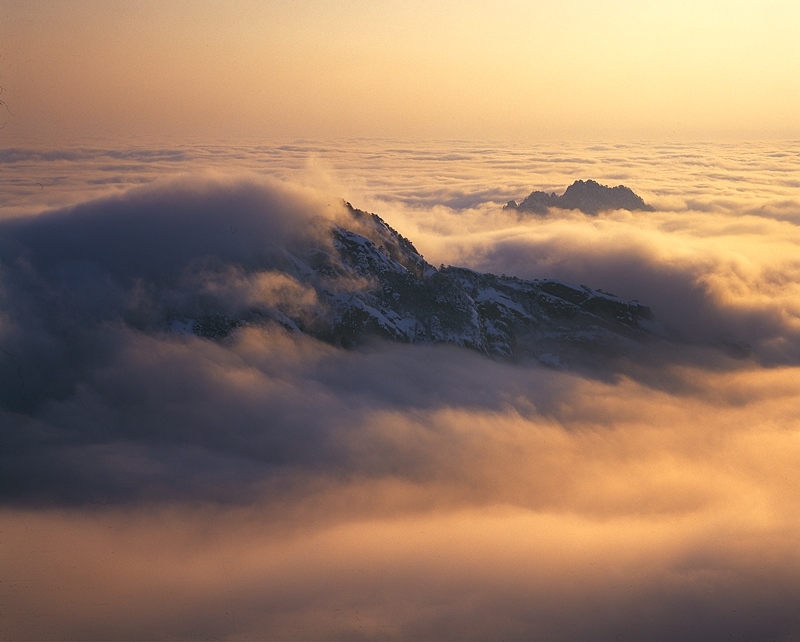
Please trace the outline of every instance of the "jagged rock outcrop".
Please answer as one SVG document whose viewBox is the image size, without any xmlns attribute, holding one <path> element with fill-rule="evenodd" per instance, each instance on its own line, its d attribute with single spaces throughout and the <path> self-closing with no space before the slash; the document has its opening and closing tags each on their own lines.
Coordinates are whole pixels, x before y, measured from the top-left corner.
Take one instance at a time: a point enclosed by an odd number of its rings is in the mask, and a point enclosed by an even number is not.
<svg viewBox="0 0 800 642">
<path fill-rule="evenodd" d="M 196 319 L 174 314 L 168 324 L 173 331 L 190 332 L 209 338 L 220 339 L 243 325 L 276 322 L 293 331 L 306 333 L 328 342 L 349 347 L 372 335 L 403 343 L 441 343 L 461 346 L 498 358 L 532 357 L 555 366 L 577 351 L 619 350 L 623 344 L 647 336 L 653 316 L 647 307 L 589 287 L 552 280 L 525 280 L 454 267 L 433 268 L 410 243 L 375 214 L 369 214 L 347 205 L 358 233 L 337 225 L 331 229 L 333 252 L 322 249 L 313 253 L 314 261 L 295 256 L 288 257 L 285 274 L 316 293 L 315 309 L 298 312 L 279 305 L 252 309 L 231 319 L 212 310 Z"/>
<path fill-rule="evenodd" d="M 601 211 L 619 209 L 623 209 L 631 211 L 653 211 L 652 207 L 646 204 L 643 199 L 636 194 L 629 188 L 623 185 L 612 187 L 602 185 L 592 180 L 577 180 L 567 188 L 563 195 L 559 196 L 554 193 L 548 194 L 542 191 L 534 191 L 518 204 L 512 200 L 503 208 L 539 214 L 547 214 L 549 208 L 576 209 L 590 215 L 595 215 Z"/>
</svg>

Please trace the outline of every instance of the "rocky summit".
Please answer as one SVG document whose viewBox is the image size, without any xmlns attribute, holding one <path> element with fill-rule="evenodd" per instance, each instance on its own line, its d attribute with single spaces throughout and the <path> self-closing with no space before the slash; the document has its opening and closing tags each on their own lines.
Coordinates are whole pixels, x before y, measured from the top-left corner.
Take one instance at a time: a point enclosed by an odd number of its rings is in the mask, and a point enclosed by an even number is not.
<svg viewBox="0 0 800 642">
<path fill-rule="evenodd" d="M 534 191 L 530 194 L 519 204 L 512 200 L 503 208 L 544 215 L 548 213 L 549 208 L 576 209 L 590 215 L 595 215 L 601 211 L 621 209 L 632 211 L 653 211 L 652 207 L 646 204 L 643 199 L 636 194 L 629 188 L 623 185 L 612 187 L 602 185 L 592 180 L 576 180 L 561 196 L 541 191 Z"/>
<path fill-rule="evenodd" d="M 449 344 L 474 350 L 501 359 L 533 358 L 556 367 L 583 354 L 619 353 L 623 347 L 648 335 L 653 326 L 650 308 L 586 286 L 551 280 L 524 280 L 511 276 L 482 273 L 459 267 L 435 267 L 426 262 L 411 243 L 378 216 L 357 209 L 348 204 L 353 230 L 336 224 L 330 231 L 332 242 L 302 254 L 286 254 L 282 274 L 314 293 L 313 304 L 301 309 L 294 305 L 277 303 L 253 307 L 235 314 L 209 310 L 190 315 L 173 312 L 167 322 L 172 332 L 188 332 L 211 339 L 222 339 L 244 326 L 276 322 L 292 332 L 304 333 L 335 345 L 351 347 L 373 337 L 414 344 Z"/>
</svg>

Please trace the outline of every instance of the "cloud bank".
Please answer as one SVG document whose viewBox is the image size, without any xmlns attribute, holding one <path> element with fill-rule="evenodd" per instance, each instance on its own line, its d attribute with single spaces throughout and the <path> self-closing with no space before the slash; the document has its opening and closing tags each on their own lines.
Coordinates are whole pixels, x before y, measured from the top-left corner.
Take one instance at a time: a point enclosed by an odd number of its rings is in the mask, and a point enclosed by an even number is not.
<svg viewBox="0 0 800 642">
<path fill-rule="evenodd" d="M 398 219 L 386 218 L 436 263 L 446 262 L 527 277 L 555 277 L 604 288 L 651 305 L 692 356 L 637 363 L 615 376 L 503 363 L 457 348 L 371 343 L 349 352 L 273 326 L 243 328 L 224 342 L 164 332 L 155 320 L 164 306 L 199 305 L 208 298 L 231 309 L 273 299 L 314 307 L 313 293 L 280 273 L 283 246 L 324 243 L 326 227 L 341 216 L 335 199 L 273 181 L 185 179 L 2 223 L 0 290 L 0 423 L 2 430 L 3 635 L 10 638 L 133 638 L 436 639 L 794 639 L 798 636 L 799 494 L 793 477 L 800 461 L 800 370 L 797 359 L 795 233 L 789 220 L 717 209 L 665 209 L 638 218 L 621 211 L 591 219 L 570 212 L 537 221 L 517 220 L 490 203 L 458 210 L 387 200 Z"/>
</svg>

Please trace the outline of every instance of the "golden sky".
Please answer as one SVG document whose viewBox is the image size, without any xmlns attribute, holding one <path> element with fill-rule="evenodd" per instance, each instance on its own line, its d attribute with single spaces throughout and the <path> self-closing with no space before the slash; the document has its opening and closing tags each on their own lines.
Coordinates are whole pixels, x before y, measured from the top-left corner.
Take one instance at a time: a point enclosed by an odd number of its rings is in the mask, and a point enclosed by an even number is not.
<svg viewBox="0 0 800 642">
<path fill-rule="evenodd" d="M 137 137 L 206 140 L 355 137 L 506 139 L 717 139 L 790 138 L 800 136 L 800 5 L 795 1 L 680 1 L 446 2 L 38 2 L 0 1 L 0 70 L 5 144 L 32 137 L 43 141 Z"/>
<path fill-rule="evenodd" d="M 66 639 L 800 639 L 800 414 L 800 1 L 563 0 L 516 2 L 174 2 L 0 0 L 0 428 L 0 639 Z M 203 300 L 236 307 L 277 306 L 299 316 L 316 306 L 315 291 L 269 263 L 248 272 L 239 262 L 254 247 L 267 258 L 325 238 L 349 217 L 339 198 L 384 217 L 434 265 L 455 264 L 482 272 L 583 283 L 651 307 L 653 338 L 616 361 L 560 367 L 552 353 L 509 364 L 451 346 L 372 343 L 350 351 L 269 324 L 248 326 L 224 342 L 164 331 L 163 321 Z M 502 205 L 538 189 L 561 192 L 576 178 L 635 188 L 654 212 L 553 210 L 545 217 L 523 217 Z"/>
</svg>

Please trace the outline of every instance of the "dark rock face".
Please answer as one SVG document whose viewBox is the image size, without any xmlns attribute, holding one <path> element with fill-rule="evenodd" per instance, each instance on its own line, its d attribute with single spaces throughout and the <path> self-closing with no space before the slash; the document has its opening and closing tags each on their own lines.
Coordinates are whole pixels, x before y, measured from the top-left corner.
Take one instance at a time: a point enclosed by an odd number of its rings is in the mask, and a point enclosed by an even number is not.
<svg viewBox="0 0 800 642">
<path fill-rule="evenodd" d="M 245 325 L 276 322 L 293 331 L 305 333 L 334 344 L 350 348 L 372 335 L 403 343 L 443 343 L 469 348 L 494 357 L 513 359 L 525 356 L 556 366 L 583 350 L 615 353 L 628 343 L 649 335 L 652 315 L 649 308 L 588 287 L 549 280 L 529 281 L 453 267 L 433 268 L 409 242 L 377 216 L 348 206 L 359 234 L 337 226 L 332 229 L 334 253 L 318 252 L 313 265 L 293 255 L 287 263 L 286 274 L 315 292 L 318 304 L 311 315 L 277 307 L 247 310 L 234 318 L 224 319 L 217 314 L 196 319 L 172 316 L 172 331 L 189 331 L 207 338 L 219 339 Z"/>
<path fill-rule="evenodd" d="M 630 189 L 622 185 L 611 188 L 599 184 L 593 180 L 582 181 L 578 180 L 572 184 L 559 199 L 559 206 L 568 209 L 578 209 L 589 214 L 595 214 L 601 210 L 618 209 L 652 211 L 652 208 Z"/>
<path fill-rule="evenodd" d="M 231 200 L 227 191 L 208 207 L 192 189 L 170 200 L 148 192 L 128 200 L 100 201 L 49 215 L 6 221 L 0 228 L 0 268 L 7 290 L 0 294 L 19 301 L 20 318 L 35 325 L 42 338 L 29 345 L 64 345 L 76 353 L 93 340 L 98 328 L 122 326 L 136 333 L 188 335 L 220 343 L 247 332 L 248 326 L 275 326 L 348 348 L 375 336 L 402 343 L 455 345 L 501 359 L 534 358 L 551 365 L 580 360 L 583 354 L 628 356 L 634 341 L 654 336 L 649 308 L 585 286 L 549 280 L 524 280 L 456 267 L 433 267 L 411 243 L 379 217 L 347 205 L 336 221 L 308 212 L 301 231 L 286 232 L 274 221 L 259 227 L 271 211 L 271 202 L 240 203 L 252 234 L 237 233 L 224 219 Z M 16 399 L 24 398 L 26 387 L 19 373 L 18 350 L 1 346 L 0 365 Z M 28 340 L 21 329 L 17 341 Z"/>
<path fill-rule="evenodd" d="M 542 191 L 532 191 L 519 205 L 513 199 L 507 203 L 503 209 L 505 210 L 509 209 L 516 210 L 520 212 L 528 212 L 543 215 L 547 214 L 550 207 L 557 207 L 559 197 L 554 194 L 548 194 Z"/>
<path fill-rule="evenodd" d="M 619 209 L 623 209 L 631 211 L 653 211 L 652 207 L 647 204 L 629 188 L 621 185 L 612 188 L 598 183 L 592 180 L 578 180 L 569 186 L 563 195 L 558 196 L 554 193 L 548 194 L 541 191 L 534 191 L 518 205 L 514 201 L 510 201 L 503 209 L 514 209 L 521 212 L 530 212 L 538 214 L 547 214 L 549 208 L 554 207 L 565 209 L 576 209 L 590 215 L 595 215 L 601 211 Z"/>
</svg>

